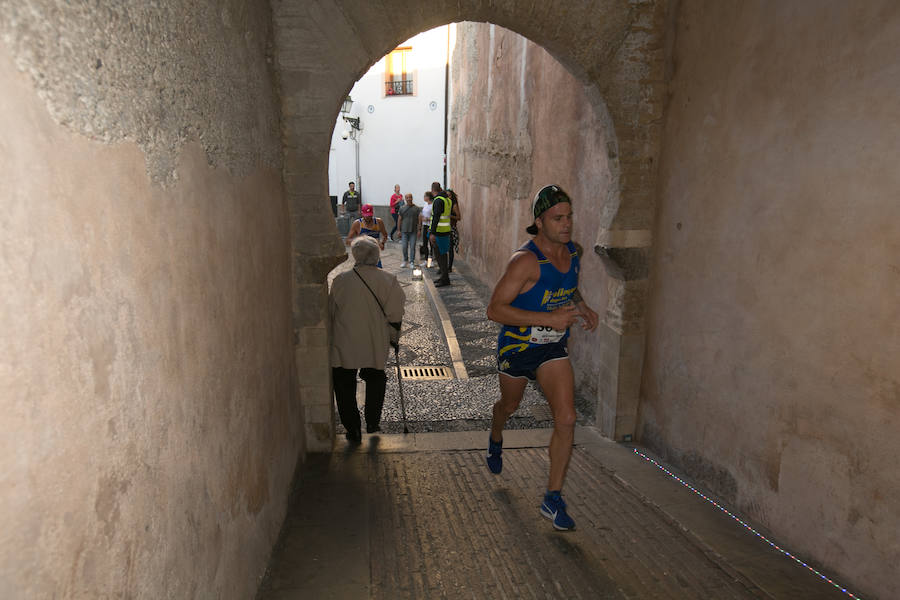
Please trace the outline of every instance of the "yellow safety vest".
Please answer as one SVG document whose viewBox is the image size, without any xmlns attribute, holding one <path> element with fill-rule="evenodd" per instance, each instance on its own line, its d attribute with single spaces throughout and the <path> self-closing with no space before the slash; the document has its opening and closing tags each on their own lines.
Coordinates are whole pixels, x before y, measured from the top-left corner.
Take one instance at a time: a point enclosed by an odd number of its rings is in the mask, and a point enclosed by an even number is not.
<svg viewBox="0 0 900 600">
<path fill-rule="evenodd" d="M 452 228 L 451 225 L 451 220 L 452 202 L 449 198 L 442 196 L 438 196 L 434 198 L 435 201 L 439 199 L 443 200 L 443 211 L 440 216 L 436 230 L 436 233 L 450 233 Z"/>
</svg>

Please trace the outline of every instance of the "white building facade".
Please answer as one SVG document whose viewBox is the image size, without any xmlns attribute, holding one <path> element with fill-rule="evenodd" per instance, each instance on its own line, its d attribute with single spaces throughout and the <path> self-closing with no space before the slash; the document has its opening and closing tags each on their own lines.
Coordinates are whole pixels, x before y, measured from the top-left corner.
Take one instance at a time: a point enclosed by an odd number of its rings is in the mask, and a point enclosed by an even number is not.
<svg viewBox="0 0 900 600">
<path fill-rule="evenodd" d="M 363 202 L 378 206 L 388 206 L 395 184 L 400 184 L 402 194 L 412 193 L 417 204 L 422 205 L 422 197 L 433 181 L 443 182 L 445 155 L 445 76 L 448 59 L 455 41 L 455 23 L 415 35 L 380 60 L 355 84 L 350 93 L 353 103 L 348 117 L 359 118 L 361 130 L 357 131 L 339 115 L 332 137 L 329 167 L 329 194 L 337 197 L 339 203 L 351 180 L 362 193 Z"/>
</svg>

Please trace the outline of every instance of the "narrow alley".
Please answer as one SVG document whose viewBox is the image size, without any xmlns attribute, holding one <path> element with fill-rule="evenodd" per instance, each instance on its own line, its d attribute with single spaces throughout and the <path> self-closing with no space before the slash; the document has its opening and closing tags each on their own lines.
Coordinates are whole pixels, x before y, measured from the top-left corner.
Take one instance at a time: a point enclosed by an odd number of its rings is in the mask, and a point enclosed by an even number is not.
<svg viewBox="0 0 900 600">
<path fill-rule="evenodd" d="M 397 274 L 408 296 L 400 362 L 453 367 L 439 314 L 451 314 L 450 336 L 460 337 L 467 378 L 403 383 L 411 434 L 403 435 L 395 370 L 389 386 L 383 422 L 385 433 L 364 434 L 362 446 L 348 444 L 340 435 L 332 453 L 310 456 L 297 485 L 316 492 L 295 495 L 257 600 L 321 599 L 504 598 L 630 599 L 745 598 L 835 599 L 847 596 L 767 543 L 651 463 L 649 450 L 606 441 L 593 427 L 579 426 L 566 488 L 570 512 L 578 518 L 577 530 L 559 533 L 537 511 L 548 467 L 549 419 L 534 417 L 546 403 L 538 390 L 531 389 L 506 437 L 504 473 L 493 476 L 483 461 L 491 406 L 498 394 L 496 373 L 488 372 L 496 335 L 475 313 L 484 311 L 484 290 L 462 274 L 469 272 L 464 263 L 456 267 L 452 286 L 437 291 L 424 280 L 411 280 L 411 269 L 401 269 L 397 244 L 388 243 L 383 256 L 384 268 Z M 477 323 L 476 334 L 460 333 L 469 323 Z M 357 399 L 362 409 L 365 388 L 361 381 Z"/>
<path fill-rule="evenodd" d="M 747 598 L 896 600 L 900 594 L 900 246 L 900 1 L 666 0 L 0 0 L 0 600 L 105 599 L 167 600 L 489 598 Z M 351 375 L 331 368 L 336 330 L 352 350 L 360 323 L 337 331 L 329 313 L 329 275 L 347 266 L 347 215 L 371 210 L 390 227 L 408 193 L 419 207 L 439 187 L 456 198 L 431 215 L 436 233 L 449 234 L 458 257 L 449 288 L 412 278 L 394 241 L 383 258 L 408 297 L 397 367 L 390 351 L 382 430 L 349 447 L 335 410 L 334 388 L 350 390 Z M 551 413 L 539 387 L 529 385 L 506 430 L 504 471 L 495 477 L 484 464 L 492 405 L 499 396 L 494 354 L 496 325 L 485 318 L 486 299 L 549 210 L 567 209 L 560 232 L 581 248 L 563 283 L 520 301 L 547 308 L 571 298 L 590 328 L 572 327 L 563 349 L 547 328 L 567 315 L 491 314 L 527 327 L 569 358 L 543 380 L 566 432 L 554 438 L 554 457 L 567 453 L 574 395 L 575 447 L 570 472 L 547 475 Z M 563 486 L 576 531 L 558 534 L 538 510 L 548 486 L 546 513 L 568 526 L 556 489 Z M 340 396 L 345 416 L 352 416 L 353 393 Z"/>
<path fill-rule="evenodd" d="M 433 366 L 445 368 L 443 378 L 433 379 L 406 377 L 403 386 L 409 432 L 436 432 L 486 430 L 489 425 L 490 410 L 499 393 L 495 356 L 497 326 L 484 317 L 488 292 L 476 279 L 459 277 L 455 285 L 439 290 L 428 284 L 435 271 L 423 269 L 423 279 L 414 279 L 410 268 L 400 269 L 402 259 L 395 243 L 389 242 L 382 256 L 384 267 L 397 275 L 407 299 L 400 344 L 400 365 L 405 368 Z M 519 409 L 510 421 L 509 427 L 515 429 L 548 426 L 551 418 L 545 402 L 535 385 L 530 385 Z M 388 384 L 382 422 L 384 433 L 399 433 L 403 430 L 395 356 L 391 353 L 387 366 Z M 333 271 L 330 277 L 353 265 L 349 258 Z M 358 386 L 358 402 L 363 403 L 364 386 Z M 466 272 L 465 263 L 456 266 L 456 272 Z M 448 345 L 447 334 L 455 339 Z M 338 423 L 339 433 L 344 431 Z"/>
</svg>

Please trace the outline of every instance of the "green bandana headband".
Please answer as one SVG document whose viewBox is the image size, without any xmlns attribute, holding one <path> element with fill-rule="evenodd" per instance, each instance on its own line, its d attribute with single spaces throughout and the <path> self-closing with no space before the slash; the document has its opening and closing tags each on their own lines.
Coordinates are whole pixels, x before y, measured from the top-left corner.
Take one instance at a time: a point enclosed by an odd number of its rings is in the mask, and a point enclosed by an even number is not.
<svg viewBox="0 0 900 600">
<path fill-rule="evenodd" d="M 564 202 L 571 204 L 571 200 L 567 194 L 558 186 L 554 185 L 548 185 L 539 190 L 534 199 L 533 204 L 533 217 L 536 219 L 548 209 L 557 204 Z M 532 224 L 525 230 L 532 235 L 536 235 L 538 232 L 536 225 Z"/>
</svg>

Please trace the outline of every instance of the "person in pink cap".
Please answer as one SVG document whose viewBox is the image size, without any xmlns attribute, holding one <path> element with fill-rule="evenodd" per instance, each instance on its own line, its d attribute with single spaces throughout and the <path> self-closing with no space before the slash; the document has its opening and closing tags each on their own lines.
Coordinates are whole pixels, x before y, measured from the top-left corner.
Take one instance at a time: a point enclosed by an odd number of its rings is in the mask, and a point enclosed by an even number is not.
<svg viewBox="0 0 900 600">
<path fill-rule="evenodd" d="M 349 246 L 353 239 L 361 235 L 366 235 L 375 239 L 379 246 L 380 250 L 384 250 L 387 233 L 384 223 L 380 218 L 374 217 L 374 210 L 371 204 L 363 204 L 361 208 L 361 213 L 362 217 L 354 221 L 344 243 Z M 381 267 L 381 261 L 379 260 L 378 266 Z"/>
</svg>

